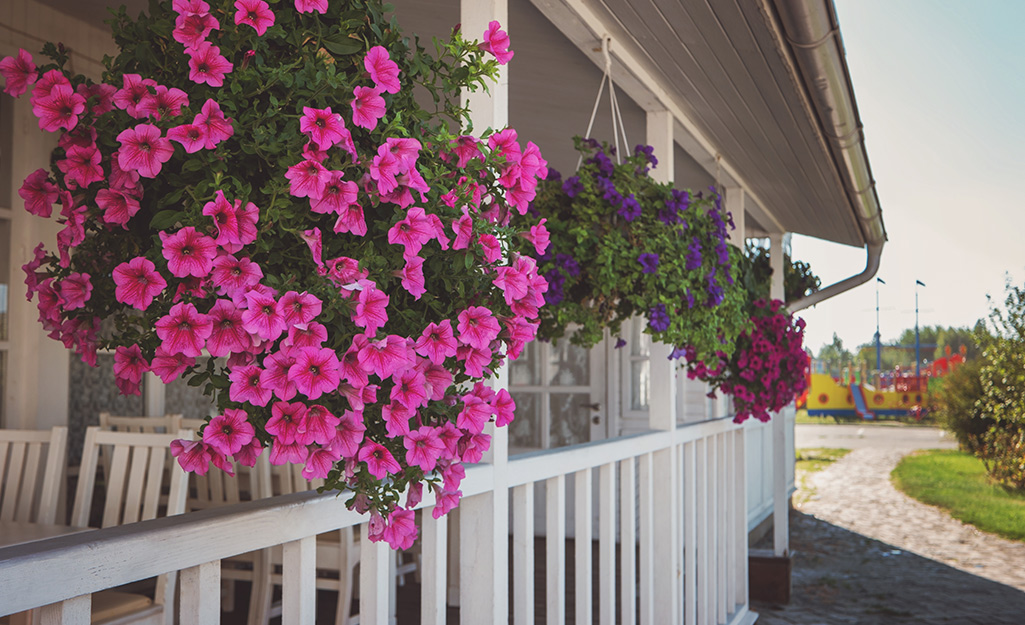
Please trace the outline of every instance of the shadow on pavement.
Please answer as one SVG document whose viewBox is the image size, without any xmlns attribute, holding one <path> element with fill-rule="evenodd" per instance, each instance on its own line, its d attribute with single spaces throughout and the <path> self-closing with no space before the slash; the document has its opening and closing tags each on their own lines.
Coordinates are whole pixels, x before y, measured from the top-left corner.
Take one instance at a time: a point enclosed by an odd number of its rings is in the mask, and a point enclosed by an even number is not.
<svg viewBox="0 0 1025 625">
<path fill-rule="evenodd" d="M 781 606 L 753 602 L 752 609 L 760 614 L 759 625 L 827 625 L 841 624 L 876 625 L 934 623 L 1025 625 L 1025 592 L 957 569 L 942 563 L 907 552 L 793 510 L 790 519 L 793 562 L 793 599 L 789 605 Z"/>
</svg>

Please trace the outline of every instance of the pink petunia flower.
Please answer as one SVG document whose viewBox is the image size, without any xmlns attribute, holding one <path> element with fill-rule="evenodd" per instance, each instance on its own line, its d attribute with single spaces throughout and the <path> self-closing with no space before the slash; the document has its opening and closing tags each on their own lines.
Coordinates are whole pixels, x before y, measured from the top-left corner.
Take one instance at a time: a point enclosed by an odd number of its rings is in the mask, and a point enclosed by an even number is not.
<svg viewBox="0 0 1025 625">
<path fill-rule="evenodd" d="M 501 260 L 502 254 L 501 245 L 495 236 L 487 233 L 479 235 L 478 241 L 486 261 L 490 263 L 495 263 Z"/>
<path fill-rule="evenodd" d="M 174 39 L 185 46 L 187 52 L 203 44 L 211 31 L 219 29 L 219 21 L 209 13 L 209 6 L 204 3 L 196 3 L 196 6 L 206 5 L 206 9 L 202 11 L 191 11 L 181 14 L 176 18 L 175 27 L 172 33 Z"/>
<path fill-rule="evenodd" d="M 218 357 L 226 356 L 232 353 L 239 353 L 247 351 L 253 344 L 250 334 L 243 327 L 241 311 L 230 300 L 218 299 L 208 313 L 213 325 L 211 334 L 207 341 L 207 349 L 211 356 Z"/>
<path fill-rule="evenodd" d="M 414 512 L 410 510 L 396 509 L 390 513 L 387 524 L 382 534 L 382 538 L 394 549 L 408 549 L 412 547 L 418 535 Z"/>
<path fill-rule="evenodd" d="M 211 44 L 207 41 L 203 41 L 196 48 L 188 49 L 185 51 L 190 57 L 189 63 L 190 71 L 189 79 L 199 84 L 205 83 L 212 87 L 222 87 L 224 80 L 224 75 L 233 71 L 233 64 L 220 54 L 220 48 Z"/>
<path fill-rule="evenodd" d="M 71 84 L 66 75 L 60 69 L 53 69 L 46 72 L 38 79 L 33 88 L 30 98 L 30 104 L 34 107 L 41 101 L 49 97 L 56 86 L 62 85 L 71 88 Z"/>
<path fill-rule="evenodd" d="M 407 257 L 418 254 L 424 244 L 434 238 L 436 233 L 432 221 L 427 217 L 423 208 L 419 207 L 413 207 L 407 212 L 406 217 L 398 222 L 388 230 L 388 243 L 404 245 L 405 250 L 403 254 Z"/>
<path fill-rule="evenodd" d="M 161 340 L 168 353 L 174 354 L 181 353 L 187 356 L 197 357 L 201 356 L 205 341 L 210 335 L 212 331 L 212 322 L 209 316 L 199 313 L 193 304 L 179 302 L 172 307 L 167 315 L 159 319 L 155 324 L 157 335 Z"/>
<path fill-rule="evenodd" d="M 242 317 L 244 326 L 247 331 L 265 340 L 272 341 L 277 339 L 286 328 L 285 320 L 278 307 L 278 303 L 272 295 L 251 291 L 245 295 L 247 308 Z"/>
<path fill-rule="evenodd" d="M 288 401 L 294 398 L 298 392 L 296 384 L 289 376 L 289 371 L 296 361 L 296 350 L 289 348 L 283 348 L 265 357 L 264 362 L 265 371 L 261 379 L 273 392 L 275 396 L 284 401 Z"/>
<path fill-rule="evenodd" d="M 473 433 L 480 433 L 493 414 L 493 409 L 491 405 L 475 394 L 470 393 L 462 396 L 463 406 L 462 410 L 458 413 L 456 424 L 460 429 Z"/>
<path fill-rule="evenodd" d="M 102 189 L 97 192 L 95 203 L 105 211 L 102 216 L 104 223 L 120 225 L 127 229 L 127 223 L 141 208 L 138 199 L 122 190 L 114 189 Z"/>
<path fill-rule="evenodd" d="M 113 110 L 114 109 L 113 98 L 117 90 L 115 86 L 104 83 L 97 83 L 91 84 L 81 83 L 76 88 L 76 92 L 88 101 L 94 98 L 94 102 L 89 109 L 90 114 L 94 117 L 99 117 Z"/>
<path fill-rule="evenodd" d="M 229 400 L 237 402 L 247 402 L 257 406 L 264 406 L 271 400 L 272 390 L 263 382 L 263 370 L 253 364 L 240 367 L 232 368 L 229 373 L 229 379 L 232 383 L 229 387 Z"/>
<path fill-rule="evenodd" d="M 296 349 L 295 364 L 289 369 L 288 378 L 295 383 L 297 390 L 312 400 L 318 398 L 323 394 L 336 390 L 340 381 L 339 361 L 333 349 L 327 348 L 308 347 Z"/>
<path fill-rule="evenodd" d="M 276 438 L 276 441 L 285 444 L 290 444 L 296 441 L 301 429 L 305 429 L 305 423 L 307 408 L 304 403 L 298 402 L 291 403 L 280 401 L 272 405 L 272 415 L 265 425 L 265 430 Z"/>
<path fill-rule="evenodd" d="M 309 107 L 303 107 L 303 115 L 300 119 L 300 131 L 308 135 L 313 142 L 317 144 L 320 150 L 327 150 L 338 143 L 344 143 L 348 131 L 340 114 L 331 112 L 331 106 L 323 109 L 316 109 Z"/>
<path fill-rule="evenodd" d="M 383 339 L 366 341 L 360 348 L 358 352 L 359 365 L 364 371 L 375 373 L 382 381 L 398 371 L 408 368 L 412 363 L 412 355 L 404 338 L 396 335 L 389 335 Z"/>
<path fill-rule="evenodd" d="M 248 258 L 244 257 L 240 259 L 230 255 L 222 255 L 214 259 L 210 276 L 213 284 L 221 294 L 233 298 L 242 295 L 258 284 L 263 277 L 263 273 L 259 266 Z"/>
<path fill-rule="evenodd" d="M 459 342 L 480 350 L 488 349 L 489 344 L 497 337 L 501 329 L 498 322 L 487 307 L 471 306 L 459 313 L 458 320 Z"/>
<path fill-rule="evenodd" d="M 212 456 L 206 444 L 201 440 L 196 440 L 192 441 L 179 439 L 171 442 L 170 449 L 172 456 L 178 459 L 179 464 L 184 471 L 189 472 L 193 472 L 200 476 L 206 475 L 208 471 Z"/>
<path fill-rule="evenodd" d="M 234 19 L 235 25 L 246 24 L 251 26 L 255 29 L 258 36 L 263 36 L 268 28 L 275 24 L 275 17 L 268 4 L 263 0 L 236 0 L 234 5 L 237 10 Z"/>
<path fill-rule="evenodd" d="M 143 118 L 147 116 L 138 112 L 137 108 L 144 98 L 150 95 L 149 89 L 157 86 L 156 80 L 144 79 L 138 74 L 125 74 L 122 78 L 123 86 L 113 94 L 113 103 L 118 109 L 125 110 L 132 118 Z"/>
<path fill-rule="evenodd" d="M 508 49 L 510 41 L 507 33 L 501 29 L 499 21 L 491 21 L 487 30 L 483 35 L 484 42 L 479 45 L 483 51 L 492 53 L 496 58 L 499 64 L 504 65 L 514 56 L 514 52 Z"/>
<path fill-rule="evenodd" d="M 340 458 L 334 450 L 327 448 L 318 448 L 310 452 L 306 460 L 306 463 L 301 472 L 302 476 L 307 480 L 320 479 L 326 478 L 329 474 L 334 465 Z"/>
<path fill-rule="evenodd" d="M 167 138 L 181 144 L 187 153 L 192 154 L 204 148 L 206 140 L 204 129 L 200 126 L 193 124 L 185 124 L 167 129 Z"/>
<path fill-rule="evenodd" d="M 321 14 L 325 14 L 328 8 L 328 0 L 295 0 L 294 4 L 297 11 L 301 13 L 316 12 Z"/>
<path fill-rule="evenodd" d="M 166 281 L 156 270 L 154 263 L 143 257 L 136 257 L 130 261 L 122 263 L 113 269 L 113 278 L 116 285 L 115 294 L 115 300 L 141 310 L 146 310 L 150 305 L 155 297 L 160 294 L 167 285 Z"/>
<path fill-rule="evenodd" d="M 213 218 L 214 223 L 218 233 L 215 243 L 222 246 L 232 243 L 240 243 L 238 223 L 236 208 L 225 197 L 222 190 L 218 190 L 213 201 L 208 202 L 203 206 L 202 214 Z M 236 200 L 237 205 L 241 200 Z"/>
<path fill-rule="evenodd" d="M 432 517 L 438 519 L 453 509 L 457 507 L 462 494 L 459 490 L 453 491 L 443 490 L 439 487 L 435 485 L 436 497 L 436 503 L 432 510 Z"/>
<path fill-rule="evenodd" d="M 279 299 L 279 309 L 287 326 L 298 324 L 305 324 L 314 320 L 320 313 L 322 309 L 322 300 L 306 292 L 300 293 L 289 291 Z"/>
<path fill-rule="evenodd" d="M 322 445 L 330 445 L 337 433 L 336 429 L 341 420 L 330 412 L 326 407 L 317 404 L 308 407 L 305 420 L 297 434 L 297 440 L 302 444 L 309 445 L 314 443 Z M 336 450 L 335 460 L 341 457 L 340 450 Z"/>
<path fill-rule="evenodd" d="M 380 96 L 381 89 L 358 86 L 354 88 L 354 99 L 350 102 L 353 113 L 353 123 L 368 130 L 375 130 L 379 120 L 386 114 L 385 100 Z"/>
<path fill-rule="evenodd" d="M 429 399 L 426 389 L 426 380 L 423 374 L 415 369 L 406 369 L 400 373 L 396 373 L 393 378 L 395 382 L 390 394 L 390 399 L 401 404 L 410 410 L 415 410 L 427 404 Z"/>
<path fill-rule="evenodd" d="M 206 149 L 213 149 L 221 142 L 233 136 L 234 132 L 231 118 L 226 118 L 216 101 L 209 99 L 204 103 L 200 113 L 196 115 L 192 123 L 201 127 L 204 131 Z"/>
<path fill-rule="evenodd" d="M 151 365 L 151 371 L 160 377 L 163 382 L 167 384 L 176 379 L 187 369 L 195 365 L 195 358 L 187 356 L 183 354 L 171 354 L 161 345 L 156 348 Z"/>
<path fill-rule="evenodd" d="M 364 66 L 371 78 L 378 87 L 389 93 L 396 94 L 402 89 L 399 80 L 399 69 L 395 61 L 391 60 L 387 49 L 382 46 L 373 46 L 364 57 Z"/>
<path fill-rule="evenodd" d="M 0 61 L 0 73 L 5 79 L 4 92 L 15 98 L 19 97 L 27 90 L 28 86 L 36 82 L 38 74 L 30 53 L 23 49 L 19 49 L 18 55 L 14 57 L 6 57 Z"/>
<path fill-rule="evenodd" d="M 471 377 L 482 377 L 493 357 L 493 352 L 489 349 L 478 349 L 468 345 L 460 345 L 457 349 L 456 358 L 464 362 L 465 372 Z"/>
<path fill-rule="evenodd" d="M 169 88 L 158 84 L 154 89 L 154 94 L 145 94 L 136 107 L 136 112 L 141 117 L 151 117 L 156 120 L 166 117 L 173 117 L 180 116 L 182 107 L 189 105 L 189 99 L 185 92 L 177 88 Z"/>
<path fill-rule="evenodd" d="M 336 428 L 336 435 L 330 444 L 346 458 L 355 457 L 363 440 L 366 428 L 361 413 L 351 410 L 344 411 Z"/>
<path fill-rule="evenodd" d="M 47 218 L 51 216 L 53 203 L 57 201 L 59 195 L 57 187 L 48 179 L 49 173 L 41 168 L 28 175 L 18 193 L 25 202 L 25 208 L 27 212 L 40 217 Z"/>
<path fill-rule="evenodd" d="M 351 233 L 357 236 L 365 236 L 367 233 L 367 227 L 362 206 L 356 203 L 352 203 L 341 210 L 332 231 L 339 233 Z"/>
<path fill-rule="evenodd" d="M 288 337 L 282 342 L 282 346 L 299 348 L 308 347 L 320 347 L 327 339 L 327 330 L 324 325 L 316 322 L 312 322 L 307 324 L 295 324 L 288 329 Z"/>
<path fill-rule="evenodd" d="M 378 328 L 382 327 L 388 320 L 386 309 L 390 299 L 387 294 L 373 286 L 369 286 L 360 291 L 355 313 L 352 317 L 353 322 L 358 326 L 365 328 L 365 333 L 369 336 L 375 335 Z"/>
<path fill-rule="evenodd" d="M 74 92 L 69 85 L 59 84 L 52 88 L 48 96 L 37 101 L 33 105 L 33 112 L 39 119 L 39 125 L 40 129 L 52 132 L 62 129 L 70 131 L 78 124 L 78 116 L 85 112 L 85 98 Z"/>
<path fill-rule="evenodd" d="M 115 349 L 113 370 L 116 376 L 132 383 L 137 384 L 141 382 L 143 374 L 150 370 L 149 363 L 147 363 L 141 352 L 141 348 L 137 344 L 129 346 L 119 346 Z"/>
<path fill-rule="evenodd" d="M 389 474 L 401 472 L 401 468 L 392 455 L 385 447 L 371 440 L 367 440 L 361 447 L 357 455 L 358 461 L 366 463 L 369 473 L 378 479 L 385 479 Z"/>
<path fill-rule="evenodd" d="M 255 429 L 248 421 L 248 415 L 244 410 L 228 408 L 224 413 L 213 418 L 205 428 L 203 432 L 203 441 L 210 447 L 225 455 L 233 455 L 239 453 L 244 447 L 248 445 L 255 435 Z"/>
<path fill-rule="evenodd" d="M 326 186 L 332 175 L 318 162 L 314 160 L 305 160 L 288 168 L 286 172 L 286 177 L 290 182 L 290 194 L 296 197 L 307 197 L 319 200 L 323 195 Z"/>
<path fill-rule="evenodd" d="M 201 234 L 193 226 L 186 226 L 170 236 L 162 230 L 159 236 L 163 244 L 162 253 L 168 263 L 168 270 L 175 276 L 181 278 L 192 276 L 199 278 L 204 278 L 210 273 L 217 251 L 214 239 Z"/>
<path fill-rule="evenodd" d="M 440 439 L 435 427 L 425 426 L 412 431 L 404 437 L 403 443 L 407 450 L 406 461 L 411 466 L 418 466 L 426 473 L 433 471 L 441 454 L 445 452 L 445 446 Z"/>
<path fill-rule="evenodd" d="M 433 401 L 439 401 L 445 398 L 447 392 L 453 381 L 453 375 L 450 371 L 440 364 L 431 364 L 423 368 L 424 375 L 430 390 L 430 399 Z"/>
<path fill-rule="evenodd" d="M 439 324 L 430 323 L 425 329 L 415 344 L 416 353 L 427 358 L 434 364 L 442 364 L 446 358 L 455 356 L 458 345 L 454 335 L 450 320 L 446 319 Z"/>
<path fill-rule="evenodd" d="M 323 214 L 332 213 L 341 214 L 357 201 L 358 187 L 354 181 L 342 181 L 343 171 L 328 171 L 330 176 L 326 182 L 320 198 L 310 198 L 310 204 L 311 210 L 316 213 Z"/>
<path fill-rule="evenodd" d="M 90 274 L 84 273 L 73 272 L 60 282 L 59 288 L 64 310 L 74 310 L 83 307 L 90 298 L 93 288 L 90 278 Z"/>
<path fill-rule="evenodd" d="M 302 464 L 306 462 L 309 454 L 309 448 L 297 442 L 286 444 L 276 439 L 272 444 L 268 459 L 271 464 L 276 466 L 286 464 Z"/>
<path fill-rule="evenodd" d="M 479 146 L 479 140 L 475 137 L 468 135 L 462 135 L 454 141 L 452 150 L 457 158 L 457 167 L 461 169 L 466 167 L 470 160 L 477 159 L 483 160 L 484 156 Z"/>
<path fill-rule="evenodd" d="M 65 182 L 72 182 L 79 187 L 84 189 L 94 182 L 104 180 L 104 174 L 100 164 L 102 156 L 97 146 L 93 144 L 87 147 L 71 146 L 66 152 L 66 158 L 57 162 L 58 168 L 65 173 Z"/>
<path fill-rule="evenodd" d="M 542 218 L 538 224 L 530 227 L 529 232 L 521 233 L 523 237 L 533 244 L 538 256 L 543 256 L 548 248 L 550 243 L 550 234 L 545 225 L 547 218 Z"/>
<path fill-rule="evenodd" d="M 234 456 L 238 463 L 248 467 L 254 467 L 258 458 L 261 454 L 263 450 L 263 446 L 259 439 L 255 437 L 238 452 Z"/>
<path fill-rule="evenodd" d="M 154 178 L 160 171 L 164 163 L 170 159 L 174 151 L 169 140 L 161 136 L 161 129 L 149 124 L 140 124 L 135 127 L 123 131 L 117 136 L 117 140 L 121 143 L 121 147 L 118 151 L 118 164 L 123 171 L 136 171 L 143 177 Z"/>
<path fill-rule="evenodd" d="M 424 259 L 418 256 L 405 256 L 406 264 L 399 273 L 402 287 L 406 289 L 417 301 L 426 292 L 424 275 L 423 270 Z"/>
</svg>

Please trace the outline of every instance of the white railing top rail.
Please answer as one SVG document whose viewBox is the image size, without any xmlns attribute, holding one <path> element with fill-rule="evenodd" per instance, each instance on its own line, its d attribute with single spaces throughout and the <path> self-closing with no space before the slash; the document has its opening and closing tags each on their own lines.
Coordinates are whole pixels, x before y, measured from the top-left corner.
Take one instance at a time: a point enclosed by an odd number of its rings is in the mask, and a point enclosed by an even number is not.
<svg viewBox="0 0 1025 625">
<path fill-rule="evenodd" d="M 367 517 L 346 509 L 347 494 L 310 492 L 286 495 L 49 539 L 0 549 L 0 617 L 140 580 L 363 523 Z M 658 431 L 517 456 L 508 462 L 509 487 L 623 460 L 740 427 L 727 418 L 682 425 L 671 433 Z M 482 464 L 468 467 L 461 488 L 464 498 L 489 491 L 494 483 L 493 465 Z M 433 493 L 426 490 L 419 509 L 434 506 Z"/>
<path fill-rule="evenodd" d="M 517 455 L 508 459 L 509 487 L 536 482 L 613 462 L 624 460 L 741 427 L 733 422 L 731 416 L 699 422 L 679 425 L 672 435 L 665 431 L 654 431 L 634 434 L 607 440 L 596 441 L 550 450 L 544 450 Z"/>
</svg>

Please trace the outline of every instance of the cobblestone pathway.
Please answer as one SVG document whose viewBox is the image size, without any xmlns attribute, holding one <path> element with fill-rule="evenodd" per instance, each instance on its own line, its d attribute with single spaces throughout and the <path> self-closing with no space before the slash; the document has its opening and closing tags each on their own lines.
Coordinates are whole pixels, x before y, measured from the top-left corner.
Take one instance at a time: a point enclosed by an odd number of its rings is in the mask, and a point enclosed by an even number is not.
<svg viewBox="0 0 1025 625">
<path fill-rule="evenodd" d="M 888 476 L 906 450 L 858 449 L 806 481 L 811 497 L 791 515 L 791 547 L 794 558 L 793 598 L 789 606 L 753 605 L 762 625 L 827 625 L 852 623 L 870 625 L 942 623 L 1025 625 L 1025 545 L 986 534 L 951 518 L 939 509 L 916 502 L 894 489 Z"/>
</svg>

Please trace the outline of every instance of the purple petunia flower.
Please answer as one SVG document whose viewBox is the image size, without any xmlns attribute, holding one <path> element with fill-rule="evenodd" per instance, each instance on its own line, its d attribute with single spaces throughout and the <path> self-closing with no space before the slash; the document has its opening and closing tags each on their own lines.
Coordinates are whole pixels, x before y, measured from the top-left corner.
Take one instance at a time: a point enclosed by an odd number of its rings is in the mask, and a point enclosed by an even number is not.
<svg viewBox="0 0 1025 625">
<path fill-rule="evenodd" d="M 578 176 L 573 176 L 565 180 L 562 186 L 563 191 L 571 198 L 575 198 L 584 188 Z"/>
<path fill-rule="evenodd" d="M 623 199 L 622 205 L 617 212 L 621 216 L 627 221 L 632 221 L 641 215 L 642 210 L 640 205 L 632 193 L 630 195 Z"/>
<path fill-rule="evenodd" d="M 643 253 L 638 256 L 638 261 L 642 266 L 642 273 L 649 274 L 656 273 L 659 262 L 659 255 L 651 253 Z"/>
<path fill-rule="evenodd" d="M 580 267 L 576 260 L 569 254 L 560 253 L 555 256 L 555 262 L 569 277 L 578 277 L 580 274 Z"/>
<path fill-rule="evenodd" d="M 657 332 L 662 332 L 668 329 L 671 323 L 666 309 L 665 305 L 660 303 L 653 307 L 649 311 L 649 326 Z"/>
<path fill-rule="evenodd" d="M 561 173 L 555 169 L 549 166 L 548 173 L 546 180 L 551 181 L 561 181 L 562 179 Z"/>
<path fill-rule="evenodd" d="M 673 349 L 668 358 L 668 359 L 672 360 L 676 360 L 681 358 L 687 355 L 688 351 L 685 347 L 680 347 L 678 346 Z"/>
<path fill-rule="evenodd" d="M 685 298 L 687 302 L 688 308 L 689 309 L 693 308 L 695 303 L 695 299 L 692 293 L 688 287 L 685 293 Z"/>
<path fill-rule="evenodd" d="M 696 237 L 692 237 L 692 240 L 688 247 L 688 254 L 686 260 L 686 270 L 691 271 L 701 268 L 702 263 L 702 252 L 700 240 Z"/>
<path fill-rule="evenodd" d="M 627 341 L 620 337 L 617 337 L 617 341 L 614 347 L 615 349 L 619 349 L 623 347 L 627 344 Z"/>
</svg>

